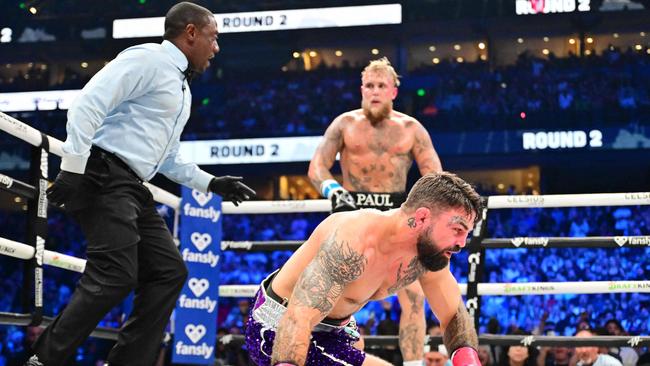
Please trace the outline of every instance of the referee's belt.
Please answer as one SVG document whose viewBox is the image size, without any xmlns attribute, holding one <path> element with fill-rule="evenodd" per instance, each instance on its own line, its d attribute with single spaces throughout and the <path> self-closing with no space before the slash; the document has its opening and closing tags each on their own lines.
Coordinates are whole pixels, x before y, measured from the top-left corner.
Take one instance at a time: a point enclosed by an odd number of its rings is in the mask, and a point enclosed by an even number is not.
<svg viewBox="0 0 650 366">
<path fill-rule="evenodd" d="M 373 208 L 381 210 L 386 210 L 399 207 L 405 201 L 407 196 L 405 192 L 382 193 L 378 192 L 365 192 L 351 191 L 350 193 L 354 199 L 355 206 L 358 208 Z"/>
<path fill-rule="evenodd" d="M 134 178 L 140 183 L 143 183 L 143 179 L 125 162 L 115 154 L 104 149 L 96 145 L 91 145 L 91 155 L 95 154 L 97 155 L 106 161 L 110 162 L 118 166 L 124 170 Z"/>
</svg>

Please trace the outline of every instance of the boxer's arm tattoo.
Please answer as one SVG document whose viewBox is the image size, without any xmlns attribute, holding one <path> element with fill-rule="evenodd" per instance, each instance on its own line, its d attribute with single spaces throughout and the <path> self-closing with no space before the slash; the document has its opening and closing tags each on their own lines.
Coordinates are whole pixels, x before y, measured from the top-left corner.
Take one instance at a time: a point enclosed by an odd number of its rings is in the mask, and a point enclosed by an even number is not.
<svg viewBox="0 0 650 366">
<path fill-rule="evenodd" d="M 364 272 L 367 259 L 351 247 L 347 241 L 337 240 L 336 233 L 324 242 L 320 250 L 314 259 L 305 269 L 299 279 L 293 293 L 292 298 L 297 306 L 307 306 L 318 310 L 323 318 L 327 315 L 343 292 L 346 285 L 359 277 Z"/>
<path fill-rule="evenodd" d="M 416 292 L 409 289 L 405 289 L 412 311 L 411 310 L 410 317 L 412 318 L 417 316 L 417 314 L 423 312 L 424 303 L 425 299 L 423 295 L 421 295 Z"/>
<path fill-rule="evenodd" d="M 272 350 L 272 360 L 271 364 L 275 364 L 283 362 L 298 365 L 304 365 L 306 361 L 306 357 L 309 346 L 309 336 L 310 330 L 301 329 L 298 325 L 299 319 L 295 316 L 296 314 L 288 311 L 281 319 L 278 325 L 278 329 L 282 329 L 283 334 L 290 336 L 279 337 L 277 335 Z M 307 336 L 304 336 L 305 332 Z"/>
<path fill-rule="evenodd" d="M 423 358 L 425 332 L 426 324 L 423 310 L 425 297 L 407 288 L 404 291 L 407 297 L 410 306 L 407 308 L 403 306 L 403 311 L 400 318 L 399 339 L 399 346 L 405 361 L 419 360 Z"/>
<path fill-rule="evenodd" d="M 404 361 L 411 361 L 420 359 L 423 357 L 417 357 L 419 352 L 421 356 L 424 346 L 423 336 L 422 338 L 422 342 L 418 342 L 418 332 L 419 328 L 417 324 L 409 323 L 411 324 L 400 325 L 399 332 L 399 345 Z"/>
<path fill-rule="evenodd" d="M 457 349 L 464 346 L 469 346 L 478 349 L 478 338 L 471 318 L 462 301 L 460 303 L 457 312 L 450 322 L 447 325 L 443 334 L 443 341 L 448 351 L 453 352 Z"/>
<path fill-rule="evenodd" d="M 309 176 L 312 183 L 319 190 L 322 182 L 328 179 L 334 179 L 330 171 L 330 170 L 334 163 L 338 152 L 342 150 L 343 146 L 343 134 L 338 120 L 336 120 L 327 128 L 322 141 L 317 148 L 313 161 L 309 168 Z"/>
<path fill-rule="evenodd" d="M 424 175 L 428 173 L 433 173 L 442 171 L 442 166 L 438 155 L 433 146 L 430 136 L 424 127 L 420 125 L 420 128 L 416 131 L 414 144 L 412 149 L 413 155 L 416 161 L 421 174 Z"/>
<path fill-rule="evenodd" d="M 331 310 L 343 292 L 346 285 L 359 277 L 363 273 L 368 260 L 351 247 L 347 241 L 337 239 L 336 232 L 324 242 L 316 256 L 301 274 L 294 288 L 287 311 L 279 322 L 273 349 L 272 364 L 283 361 L 301 365 L 305 364 L 309 346 L 309 336 L 314 325 L 322 320 Z M 318 311 L 315 315 L 313 310 Z"/>
<path fill-rule="evenodd" d="M 415 281 L 421 274 L 425 272 L 424 268 L 419 262 L 416 255 L 409 263 L 405 271 L 402 274 L 402 268 L 403 266 L 401 262 L 397 271 L 396 282 L 386 290 L 390 293 L 394 293 L 409 284 Z"/>
</svg>

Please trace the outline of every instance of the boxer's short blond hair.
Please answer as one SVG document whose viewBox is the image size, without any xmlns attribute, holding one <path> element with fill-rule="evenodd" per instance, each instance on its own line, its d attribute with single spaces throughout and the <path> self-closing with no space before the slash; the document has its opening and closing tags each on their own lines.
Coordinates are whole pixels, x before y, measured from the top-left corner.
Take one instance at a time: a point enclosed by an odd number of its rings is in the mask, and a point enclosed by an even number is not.
<svg viewBox="0 0 650 366">
<path fill-rule="evenodd" d="M 362 78 L 368 72 L 385 73 L 392 77 L 395 87 L 399 87 L 400 83 L 399 76 L 391 64 L 387 57 L 382 57 L 382 58 L 370 61 L 370 62 L 364 69 L 361 74 Z"/>
</svg>

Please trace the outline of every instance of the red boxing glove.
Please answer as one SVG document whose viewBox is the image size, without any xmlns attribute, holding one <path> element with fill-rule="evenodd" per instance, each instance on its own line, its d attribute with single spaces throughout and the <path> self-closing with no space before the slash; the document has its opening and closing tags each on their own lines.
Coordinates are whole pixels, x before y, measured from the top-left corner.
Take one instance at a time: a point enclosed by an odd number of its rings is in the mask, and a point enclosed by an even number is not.
<svg viewBox="0 0 650 366">
<path fill-rule="evenodd" d="M 451 359 L 453 366 L 481 366 L 481 363 L 479 359 L 477 351 L 473 348 L 469 347 L 462 347 L 454 351 L 451 357 Z"/>
</svg>

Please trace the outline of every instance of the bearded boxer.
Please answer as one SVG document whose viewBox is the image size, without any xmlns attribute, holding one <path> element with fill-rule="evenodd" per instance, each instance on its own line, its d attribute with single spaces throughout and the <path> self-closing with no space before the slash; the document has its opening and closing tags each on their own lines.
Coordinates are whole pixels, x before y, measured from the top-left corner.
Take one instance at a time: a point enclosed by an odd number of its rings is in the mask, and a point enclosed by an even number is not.
<svg viewBox="0 0 650 366">
<path fill-rule="evenodd" d="M 416 282 L 421 285 L 431 308 L 441 324 L 444 342 L 454 365 L 480 365 L 477 352 L 478 342 L 473 323 L 462 301 L 459 286 L 449 269 L 449 258 L 464 247 L 468 234 L 473 227 L 481 208 L 480 197 L 471 186 L 453 174 L 444 172 L 439 174 L 428 174 L 419 179 L 400 208 L 383 211 L 371 209 L 333 214 L 319 224 L 310 237 L 292 256 L 280 270 L 274 272 L 262 282 L 246 327 L 246 342 L 250 357 L 258 365 L 319 365 L 385 366 L 390 364 L 355 347 L 360 337 L 352 315 L 370 301 L 383 299 Z"/>
<path fill-rule="evenodd" d="M 314 186 L 320 189 L 322 195 L 332 201 L 332 212 L 355 210 L 359 208 L 375 208 L 383 210 L 399 207 L 404 200 L 408 172 L 414 159 L 422 175 L 442 171 L 441 163 L 426 129 L 415 119 L 393 109 L 393 100 L 397 97 L 399 82 L 398 76 L 387 58 L 371 61 L 362 73 L 361 84 L 362 108 L 344 113 L 336 118 L 327 129 L 321 143 L 318 147 L 309 167 L 309 176 Z M 417 282 L 397 293 L 402 310 L 399 329 L 400 349 L 406 366 L 419 366 L 423 364 L 425 331 L 426 325 L 424 315 L 424 293 Z M 342 185 L 336 181 L 330 171 L 335 161 L 337 153 L 340 153 L 340 162 L 343 178 Z"/>
</svg>

